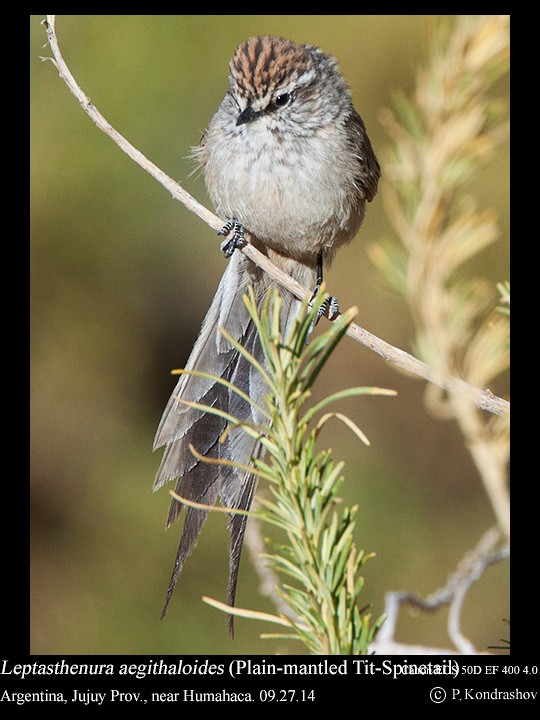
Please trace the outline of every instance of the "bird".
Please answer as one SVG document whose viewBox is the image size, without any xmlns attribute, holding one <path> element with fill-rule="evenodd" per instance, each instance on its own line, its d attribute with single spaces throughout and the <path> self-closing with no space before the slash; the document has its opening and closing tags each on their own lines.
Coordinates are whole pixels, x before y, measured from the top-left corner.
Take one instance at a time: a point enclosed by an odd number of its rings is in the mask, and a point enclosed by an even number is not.
<svg viewBox="0 0 540 720">
<path fill-rule="evenodd" d="M 253 36 L 238 46 L 229 65 L 229 86 L 222 101 L 193 153 L 203 170 L 206 186 L 217 213 L 224 219 L 222 251 L 229 260 L 185 368 L 167 404 L 155 435 L 154 448 L 165 447 L 154 485 L 154 491 L 174 480 L 177 495 L 203 507 L 187 506 L 180 541 L 161 616 L 165 617 L 178 579 L 185 562 L 194 549 L 211 507 L 218 502 L 229 510 L 229 576 L 226 599 L 230 608 L 234 606 L 247 516 L 234 510 L 250 510 L 256 487 L 256 475 L 244 468 L 262 454 L 261 444 L 239 428 L 222 436 L 229 424 L 227 419 L 185 402 L 219 409 L 243 422 L 265 424 L 257 407 L 267 390 L 255 368 L 221 335 L 220 327 L 264 365 L 264 357 L 256 328 L 242 298 L 250 285 L 259 304 L 274 281 L 241 252 L 246 232 L 254 246 L 301 284 L 319 291 L 325 266 L 330 264 L 337 249 L 353 239 L 364 219 L 366 203 L 375 198 L 381 171 L 363 120 L 353 106 L 351 92 L 334 57 L 315 46 L 275 36 Z M 301 308 L 301 303 L 286 289 L 278 288 L 282 299 L 281 326 L 284 338 Z M 183 505 L 173 498 L 167 516 L 167 528 L 180 516 Z M 204 463 L 190 450 L 190 444 L 206 459 L 227 460 L 235 464 Z M 254 404 L 214 378 L 236 385 Z M 228 630 L 234 636 L 233 616 L 228 615 Z M 188 374 L 196 370 L 210 375 Z"/>
</svg>

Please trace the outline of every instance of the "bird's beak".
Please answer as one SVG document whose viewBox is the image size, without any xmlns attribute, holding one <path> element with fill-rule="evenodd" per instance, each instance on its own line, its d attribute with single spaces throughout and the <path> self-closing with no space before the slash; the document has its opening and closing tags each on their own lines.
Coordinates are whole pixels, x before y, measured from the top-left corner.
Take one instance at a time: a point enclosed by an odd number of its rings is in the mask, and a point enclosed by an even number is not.
<svg viewBox="0 0 540 720">
<path fill-rule="evenodd" d="M 257 118 L 261 114 L 254 110 L 251 105 L 248 105 L 239 115 L 236 122 L 237 126 L 251 122 Z"/>
</svg>

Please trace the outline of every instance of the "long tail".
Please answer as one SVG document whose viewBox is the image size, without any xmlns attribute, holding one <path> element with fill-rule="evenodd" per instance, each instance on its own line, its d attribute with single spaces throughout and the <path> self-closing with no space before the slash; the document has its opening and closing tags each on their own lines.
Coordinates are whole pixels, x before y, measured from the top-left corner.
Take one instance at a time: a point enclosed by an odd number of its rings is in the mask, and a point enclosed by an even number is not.
<svg viewBox="0 0 540 720">
<path fill-rule="evenodd" d="M 205 377 L 183 374 L 180 379 L 166 407 L 155 438 L 154 447 L 166 446 L 154 485 L 155 491 L 169 480 L 176 480 L 176 493 L 192 501 L 212 507 L 219 499 L 223 506 L 247 511 L 251 504 L 256 485 L 256 476 L 229 466 L 201 462 L 189 450 L 191 443 L 201 455 L 209 458 L 227 459 L 247 466 L 255 452 L 259 452 L 256 441 L 240 429 L 228 433 L 225 442 L 221 443 L 220 438 L 227 425 L 226 419 L 181 404 L 180 399 L 220 408 L 240 420 L 260 424 L 262 419 L 251 404 L 223 385 Z M 266 282 L 241 253 L 237 252 L 230 259 L 185 369 L 198 369 L 227 380 L 239 388 L 255 403 L 261 403 L 266 390 L 260 376 L 242 355 L 225 340 L 217 328 L 223 327 L 260 362 L 264 362 L 257 332 L 242 298 L 248 284 L 255 285 L 256 295 L 263 296 Z M 187 507 L 182 534 L 162 613 L 165 617 L 179 575 L 186 559 L 194 549 L 208 514 L 207 510 Z M 240 559 L 247 519 L 246 515 L 231 513 L 228 524 L 230 530 L 228 604 L 234 606 Z M 290 295 L 284 298 L 284 318 L 287 326 L 300 306 Z M 167 527 L 179 516 L 183 505 L 173 499 L 169 509 Z M 233 634 L 233 619 L 228 616 L 229 633 Z"/>
</svg>

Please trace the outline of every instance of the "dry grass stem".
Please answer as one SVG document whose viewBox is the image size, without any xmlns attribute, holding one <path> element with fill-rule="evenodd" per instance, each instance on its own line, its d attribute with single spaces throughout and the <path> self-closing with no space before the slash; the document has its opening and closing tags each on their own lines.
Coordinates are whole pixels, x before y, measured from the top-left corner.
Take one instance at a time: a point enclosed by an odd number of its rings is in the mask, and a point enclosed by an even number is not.
<svg viewBox="0 0 540 720">
<path fill-rule="evenodd" d="M 477 211 L 474 200 L 463 193 L 467 182 L 508 135 L 507 106 L 500 98 L 489 96 L 493 83 L 509 71 L 509 16 L 460 16 L 451 31 L 442 26 L 436 37 L 429 65 L 420 72 L 411 98 L 397 97 L 395 112 L 386 111 L 381 117 L 393 142 L 386 165 L 386 177 L 391 180 L 386 197 L 388 215 L 401 246 L 381 245 L 371 248 L 371 258 L 408 302 L 416 328 L 415 352 L 440 377 L 459 377 L 469 385 L 485 387 L 509 367 L 509 318 L 491 312 L 496 292 L 482 279 L 464 280 L 463 266 L 498 239 L 496 215 L 492 210 Z M 428 407 L 436 414 L 457 420 L 504 535 L 509 537 L 509 498 L 507 485 L 508 439 L 508 414 L 502 422 L 493 422 L 477 411 L 466 391 L 444 394 L 432 385 L 427 392 Z"/>
</svg>

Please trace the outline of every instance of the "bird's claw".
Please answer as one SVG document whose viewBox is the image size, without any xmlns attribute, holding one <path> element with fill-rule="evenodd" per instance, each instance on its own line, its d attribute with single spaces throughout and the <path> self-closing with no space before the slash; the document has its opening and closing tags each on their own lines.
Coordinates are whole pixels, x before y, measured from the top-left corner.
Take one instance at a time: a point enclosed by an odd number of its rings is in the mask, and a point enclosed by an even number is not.
<svg viewBox="0 0 540 720">
<path fill-rule="evenodd" d="M 321 317 L 325 316 L 328 320 L 333 321 L 339 314 L 339 302 L 335 296 L 327 296 L 318 309 L 315 317 L 308 330 L 306 341 L 306 345 L 310 335 L 318 323 Z M 317 285 L 314 290 L 311 298 L 309 302 L 309 307 L 312 307 L 314 301 L 320 289 L 320 285 Z"/>
<path fill-rule="evenodd" d="M 231 219 L 222 227 L 218 234 L 226 238 L 220 246 L 225 257 L 229 258 L 234 252 L 237 249 L 245 246 L 247 242 L 244 235 L 244 228 L 242 224 L 235 219 Z M 228 238 L 232 231 L 232 237 Z"/>
</svg>

